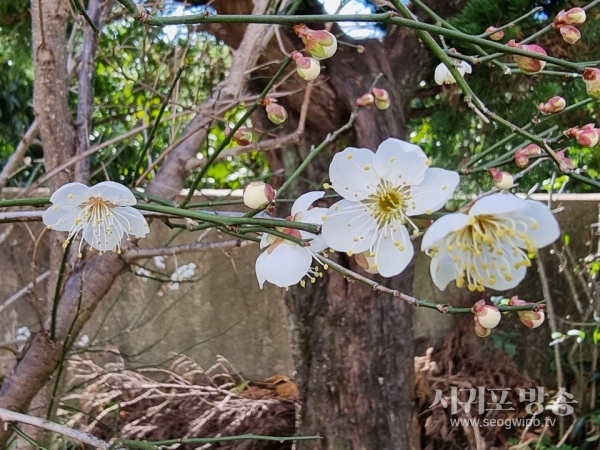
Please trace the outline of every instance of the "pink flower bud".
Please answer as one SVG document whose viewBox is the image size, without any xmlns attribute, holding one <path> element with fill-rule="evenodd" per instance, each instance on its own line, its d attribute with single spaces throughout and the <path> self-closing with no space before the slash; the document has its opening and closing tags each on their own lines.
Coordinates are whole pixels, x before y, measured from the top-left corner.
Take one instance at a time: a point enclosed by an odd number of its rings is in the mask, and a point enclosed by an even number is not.
<svg viewBox="0 0 600 450">
<path fill-rule="evenodd" d="M 513 59 L 517 64 L 520 70 L 524 73 L 528 75 L 534 74 L 541 71 L 545 66 L 546 62 L 525 56 L 517 55 L 512 55 Z M 515 40 L 511 40 L 506 44 L 511 47 L 543 55 L 547 55 L 546 51 L 538 45 L 534 44 L 527 44 L 525 45 L 516 43 Z"/>
<path fill-rule="evenodd" d="M 529 158 L 524 150 L 525 149 L 517 149 L 515 153 L 515 164 L 520 168 L 524 168 L 528 166 L 529 164 Z"/>
<path fill-rule="evenodd" d="M 375 101 L 375 99 L 373 95 L 369 93 L 362 95 L 361 97 L 356 100 L 356 106 L 362 107 L 372 105 Z"/>
<path fill-rule="evenodd" d="M 591 97 L 596 99 L 600 99 L 600 69 L 596 68 L 590 68 L 588 67 L 584 69 L 582 77 L 586 87 L 587 94 Z"/>
<path fill-rule="evenodd" d="M 240 127 L 234 134 L 232 138 L 238 145 L 243 146 L 249 145 L 253 139 L 253 135 L 251 129 L 244 127 Z"/>
<path fill-rule="evenodd" d="M 291 55 L 297 66 L 297 72 L 300 77 L 306 81 L 311 81 L 315 79 L 319 76 L 320 72 L 320 65 L 316 59 L 309 57 L 303 56 L 300 52 L 294 51 Z"/>
<path fill-rule="evenodd" d="M 565 42 L 572 44 L 576 43 L 581 38 L 581 34 L 579 30 L 573 26 L 568 25 L 562 26 L 559 30 Z"/>
<path fill-rule="evenodd" d="M 337 40 L 333 34 L 325 30 L 315 30 L 309 29 L 305 24 L 299 24 L 294 27 L 294 31 L 297 36 L 301 38 L 305 46 L 306 51 L 313 57 L 319 60 L 330 58 L 337 51 Z"/>
<path fill-rule="evenodd" d="M 287 112 L 283 106 L 277 104 L 277 99 L 267 98 L 262 100 L 261 104 L 265 106 L 266 113 L 269 120 L 275 124 L 279 124 L 284 123 L 288 116 Z"/>
<path fill-rule="evenodd" d="M 566 156 L 565 155 L 565 150 L 562 150 L 555 153 L 562 169 L 563 168 L 568 170 L 572 170 L 574 169 L 574 165 L 571 159 Z"/>
<path fill-rule="evenodd" d="M 573 127 L 563 132 L 567 137 L 575 138 L 580 145 L 588 147 L 593 147 L 598 144 L 598 142 L 600 139 L 600 129 L 594 128 L 594 124 L 588 124 L 580 128 L 578 127 Z"/>
<path fill-rule="evenodd" d="M 500 171 L 495 168 L 489 168 L 489 172 L 493 179 L 495 185 L 498 189 L 505 190 L 512 188 L 514 185 L 514 179 L 512 175 L 508 172 Z"/>
<path fill-rule="evenodd" d="M 368 273 L 374 274 L 378 274 L 377 266 L 375 263 L 375 259 L 371 255 L 371 251 L 365 251 L 365 252 L 354 255 L 356 263 L 364 270 Z"/>
<path fill-rule="evenodd" d="M 523 148 L 524 154 L 528 156 L 534 156 L 542 154 L 541 148 L 537 145 L 532 143 Z"/>
<path fill-rule="evenodd" d="M 501 314 L 496 306 L 491 305 L 487 305 L 484 300 L 480 300 L 475 303 L 471 310 L 482 327 L 489 329 L 495 328 L 499 323 L 501 319 Z"/>
<path fill-rule="evenodd" d="M 527 310 L 523 311 L 518 311 L 519 318 L 523 324 L 530 328 L 537 328 L 543 323 L 545 318 L 545 313 L 540 309 L 537 311 L 531 311 Z M 519 296 L 513 296 L 508 302 L 508 306 L 520 306 L 533 305 L 533 303 L 522 300 L 517 297 Z"/>
<path fill-rule="evenodd" d="M 498 31 L 494 33 L 491 32 L 495 32 L 496 28 L 497 27 L 491 26 L 486 29 L 486 33 L 492 33 L 489 36 L 490 39 L 496 41 L 501 40 L 504 36 L 504 31 L 502 30 Z"/>
<path fill-rule="evenodd" d="M 389 95 L 387 90 L 378 88 L 373 88 L 372 91 L 375 98 L 375 104 L 377 108 L 381 110 L 385 110 L 389 108 L 391 103 L 390 100 Z"/>
<path fill-rule="evenodd" d="M 553 27 L 560 28 L 566 25 L 573 26 L 578 26 L 584 23 L 586 19 L 586 13 L 584 9 L 577 7 L 576 8 L 572 8 L 566 11 L 562 10 L 558 13 L 553 22 Z"/>
<path fill-rule="evenodd" d="M 540 103 L 538 107 L 538 111 L 546 115 L 554 113 L 561 111 L 566 107 L 566 103 L 565 99 L 559 96 L 554 96 L 545 103 Z"/>
<path fill-rule="evenodd" d="M 262 209 L 274 200 L 276 192 L 272 186 L 261 181 L 253 181 L 244 187 L 243 194 L 243 201 L 246 206 L 251 209 Z"/>
</svg>

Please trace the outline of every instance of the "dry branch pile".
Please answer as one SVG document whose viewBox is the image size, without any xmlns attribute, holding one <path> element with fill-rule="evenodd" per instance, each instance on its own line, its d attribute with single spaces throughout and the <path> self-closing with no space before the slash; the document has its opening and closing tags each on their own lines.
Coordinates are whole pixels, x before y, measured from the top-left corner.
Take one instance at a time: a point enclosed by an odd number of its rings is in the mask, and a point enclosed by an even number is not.
<svg viewBox="0 0 600 450">
<path fill-rule="evenodd" d="M 101 367 L 90 361 L 77 358 L 71 359 L 69 367 L 74 392 L 63 397 L 61 411 L 69 426 L 80 429 L 106 440 L 115 437 L 115 429 L 120 438 L 153 441 L 178 438 L 209 437 L 239 435 L 249 433 L 274 436 L 290 436 L 294 434 L 296 418 L 295 384 L 285 377 L 273 377 L 260 384 L 246 383 L 222 361 L 205 371 L 187 357 L 181 357 L 174 362 L 169 369 L 138 369 L 134 371 L 126 370 L 121 363 L 111 363 Z M 201 445 L 175 445 L 165 448 L 233 448 L 247 450 L 290 448 L 278 442 L 243 441 Z M 74 413 L 69 405 L 73 405 L 79 412 Z"/>
<path fill-rule="evenodd" d="M 536 388 L 536 383 L 519 372 L 515 364 L 505 352 L 483 346 L 479 340 L 476 346 L 471 321 L 465 321 L 446 337 L 443 345 L 438 349 L 429 348 L 424 356 L 415 357 L 415 384 L 421 433 L 421 445 L 424 450 L 453 450 L 507 448 L 506 441 L 509 437 L 520 439 L 524 435 L 538 431 L 514 427 L 508 429 L 496 426 L 477 427 L 467 426 L 451 426 L 450 419 L 479 419 L 483 423 L 483 419 L 509 419 L 527 416 L 525 408 L 528 403 L 519 402 L 519 389 Z M 513 406 L 514 410 L 490 410 L 479 415 L 478 404 L 471 405 L 469 414 L 463 411 L 451 416 L 450 399 L 452 385 L 458 388 L 458 401 L 465 402 L 469 400 L 469 392 L 459 390 L 472 388 L 485 387 L 484 401 L 488 410 L 490 405 L 500 402 L 500 390 L 504 389 L 509 393 L 503 402 L 505 409 Z M 436 390 L 441 390 L 448 406 L 444 408 L 441 404 L 428 408 L 434 403 Z M 495 390 L 496 398 L 492 398 L 491 390 Z M 475 402 L 480 401 L 478 392 Z"/>
</svg>

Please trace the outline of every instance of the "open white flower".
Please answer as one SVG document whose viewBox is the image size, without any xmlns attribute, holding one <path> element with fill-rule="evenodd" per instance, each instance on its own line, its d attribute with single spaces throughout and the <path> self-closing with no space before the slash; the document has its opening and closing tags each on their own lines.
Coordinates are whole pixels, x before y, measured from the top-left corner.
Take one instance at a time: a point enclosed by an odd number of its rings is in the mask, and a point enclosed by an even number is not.
<svg viewBox="0 0 600 450">
<path fill-rule="evenodd" d="M 434 78 L 438 85 L 447 84 L 452 84 L 457 83 L 455 79 L 448 68 L 444 63 L 440 63 L 435 69 Z M 471 65 L 464 61 L 455 63 L 456 68 L 461 75 L 464 75 L 465 73 L 470 74 L 472 71 Z"/>
<path fill-rule="evenodd" d="M 50 200 L 53 205 L 44 212 L 43 219 L 44 224 L 52 230 L 69 232 L 65 246 L 81 231 L 84 235 L 79 247 L 79 256 L 81 256 L 81 248 L 83 241 L 87 242 L 91 247 L 103 252 L 116 249 L 119 253 L 121 240 L 125 236 L 145 237 L 149 230 L 147 223 L 141 212 L 131 207 L 136 204 L 136 199 L 129 189 L 115 182 L 108 181 L 99 183 L 91 188 L 79 183 L 70 183 L 61 187 L 51 196 Z"/>
<path fill-rule="evenodd" d="M 267 281 L 280 287 L 287 287 L 299 283 L 304 284 L 303 277 L 308 277 L 312 283 L 323 273 L 318 272 L 318 267 L 311 267 L 313 259 L 315 253 L 324 250 L 327 246 L 322 236 L 300 230 L 280 227 L 279 231 L 298 239 L 312 239 L 309 246 L 301 246 L 293 242 L 280 237 L 265 233 L 263 235 L 260 244 L 261 249 L 266 247 L 266 251 L 260 254 L 256 262 L 255 269 L 260 288 Z M 319 207 L 311 208 L 313 202 L 323 197 L 324 192 L 314 192 L 305 193 L 295 201 L 291 210 L 291 216 L 286 220 L 305 223 L 322 224 L 324 216 L 327 210 Z"/>
<path fill-rule="evenodd" d="M 531 200 L 524 200 L 509 194 L 496 194 L 482 198 L 474 203 L 467 214 L 457 213 L 447 215 L 435 221 L 425 234 L 421 248 L 432 258 L 430 270 L 433 281 L 440 290 L 444 290 L 451 280 L 455 280 L 458 287 L 466 286 L 472 291 L 483 291 L 485 287 L 497 290 L 507 290 L 516 287 L 526 274 L 526 268 L 531 265 L 528 253 L 534 253 L 540 248 L 547 246 L 558 238 L 560 233 L 558 223 L 552 214 L 542 203 Z"/>
<path fill-rule="evenodd" d="M 410 224 L 416 231 L 417 227 L 408 217 L 424 214 L 429 214 L 441 208 L 451 196 L 459 181 L 458 173 L 436 168 L 429 168 L 430 162 L 418 146 L 399 140 L 391 138 L 383 142 L 375 154 L 371 150 L 360 148 L 348 148 L 334 156 L 329 172 L 333 189 L 344 198 L 329 208 L 323 226 L 323 235 L 327 244 L 335 250 L 355 254 L 369 251 L 365 256 L 372 258 L 375 264 L 370 266 L 386 278 L 402 272 L 413 257 L 414 251 L 405 223 Z"/>
</svg>

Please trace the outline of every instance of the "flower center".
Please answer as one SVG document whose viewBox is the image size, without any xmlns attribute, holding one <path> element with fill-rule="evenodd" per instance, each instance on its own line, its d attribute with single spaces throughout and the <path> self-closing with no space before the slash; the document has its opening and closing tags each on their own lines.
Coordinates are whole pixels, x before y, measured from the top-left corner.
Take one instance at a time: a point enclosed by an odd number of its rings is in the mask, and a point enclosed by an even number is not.
<svg viewBox="0 0 600 450">
<path fill-rule="evenodd" d="M 375 193 L 371 195 L 363 202 L 368 205 L 369 212 L 376 220 L 379 227 L 399 220 L 402 224 L 405 220 L 408 205 L 408 201 L 412 198 L 409 192 L 409 187 L 400 187 L 385 180 L 380 180 Z"/>
<path fill-rule="evenodd" d="M 509 218 L 500 218 L 489 215 L 482 215 L 470 218 L 467 226 L 450 235 L 446 241 L 446 249 L 458 267 L 459 274 L 456 279 L 457 286 L 462 287 L 467 283 L 468 289 L 472 291 L 484 291 L 484 283 L 492 287 L 496 284 L 498 277 L 502 277 L 505 281 L 510 282 L 513 278 L 512 272 L 522 267 L 528 267 L 532 264 L 527 253 L 535 253 L 537 250 L 532 240 L 526 232 L 530 229 L 535 230 L 538 224 L 533 220 L 528 224 L 522 221 L 517 222 Z"/>
</svg>

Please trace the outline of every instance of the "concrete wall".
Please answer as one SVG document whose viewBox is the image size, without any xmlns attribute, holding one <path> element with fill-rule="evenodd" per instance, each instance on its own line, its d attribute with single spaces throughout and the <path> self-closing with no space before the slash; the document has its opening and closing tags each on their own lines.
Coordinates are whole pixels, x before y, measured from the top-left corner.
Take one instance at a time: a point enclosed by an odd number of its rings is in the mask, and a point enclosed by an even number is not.
<svg viewBox="0 0 600 450">
<path fill-rule="evenodd" d="M 275 374 L 291 374 L 293 370 L 286 315 L 281 297 L 282 291 L 269 285 L 263 290 L 259 290 L 254 271 L 254 263 L 259 251 L 256 245 L 226 252 L 214 251 L 171 257 L 166 261 L 168 275 L 179 265 L 195 262 L 198 282 L 182 283 L 179 290 L 174 291 L 156 281 L 144 279 L 129 273 L 118 279 L 85 331 L 90 336 L 97 334 L 98 347 L 105 350 L 118 349 L 132 366 L 161 363 L 178 352 L 184 352 L 206 368 L 215 363 L 218 354 L 227 358 L 236 370 L 251 379 L 259 379 Z M 46 269 L 47 253 L 43 238 L 36 244 L 42 228 L 40 224 L 17 224 L 0 247 L 0 305 Z M 563 229 L 571 235 L 572 248 L 576 255 L 584 256 L 596 242 L 590 224 L 598 222 L 598 196 L 563 196 L 553 206 L 563 208 L 557 215 Z M 429 258 L 419 253 L 413 291 L 417 297 L 459 305 L 471 305 L 479 296 L 453 287 L 442 293 L 432 285 L 429 275 Z M 0 340 L 11 340 L 13 327 L 25 325 L 34 330 L 38 321 L 32 305 L 36 296 L 29 292 L 0 313 Z M 433 339 L 441 337 L 454 326 L 454 318 L 431 310 L 417 309 L 414 318 L 414 333 L 421 343 L 421 351 Z M 521 351 L 523 359 L 540 362 L 536 355 L 547 352 L 541 347 L 549 338 L 549 329 L 525 330 L 516 319 L 503 321 L 506 332 L 514 329 L 539 343 Z M 562 313 L 567 313 L 573 309 L 564 278 L 552 268 L 552 290 Z M 143 248 L 162 246 L 175 231 L 156 221 L 149 236 L 140 242 Z M 534 266 L 530 270 L 527 280 L 517 291 L 523 299 L 538 300 L 542 298 L 538 276 Z M 200 234 L 185 232 L 173 244 L 194 241 Z M 0 349 L 0 361 L 8 368 L 14 357 L 9 353 Z M 45 298 L 47 286 L 42 280 L 36 289 L 37 298 Z M 557 259 L 546 250 L 541 254 L 554 269 Z M 0 225 L 0 236 L 7 231 L 10 225 Z M 36 247 L 36 264 L 30 263 Z M 150 260 L 147 267 L 157 269 Z"/>
</svg>

